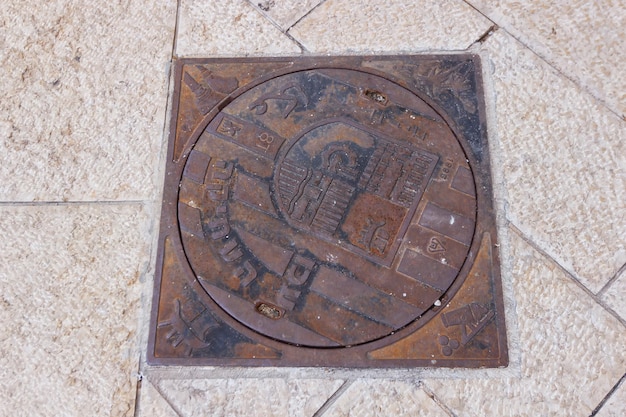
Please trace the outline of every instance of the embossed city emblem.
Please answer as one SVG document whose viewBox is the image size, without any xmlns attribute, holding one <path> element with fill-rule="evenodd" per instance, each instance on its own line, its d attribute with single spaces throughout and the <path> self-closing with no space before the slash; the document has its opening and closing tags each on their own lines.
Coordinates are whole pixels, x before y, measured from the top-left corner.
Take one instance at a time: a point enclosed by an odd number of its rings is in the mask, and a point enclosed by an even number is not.
<svg viewBox="0 0 626 417">
<path fill-rule="evenodd" d="M 149 363 L 272 366 L 344 366 L 367 367 L 429 366 L 495 367 L 508 362 L 484 109 L 479 58 L 470 54 L 438 56 L 239 59 L 189 59 L 176 61 L 174 96 L 148 357 Z"/>
</svg>

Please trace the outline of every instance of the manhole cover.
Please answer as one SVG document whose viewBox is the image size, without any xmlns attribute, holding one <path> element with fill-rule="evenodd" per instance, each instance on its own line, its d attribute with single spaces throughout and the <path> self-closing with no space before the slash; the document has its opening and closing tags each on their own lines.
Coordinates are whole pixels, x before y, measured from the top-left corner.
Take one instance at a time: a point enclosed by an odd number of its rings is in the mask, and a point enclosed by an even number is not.
<svg viewBox="0 0 626 417">
<path fill-rule="evenodd" d="M 479 60 L 470 54 L 453 56 L 178 60 L 173 117 L 166 176 L 149 358 L 150 363 L 312 366 L 504 366 L 507 356 L 483 106 Z"/>
</svg>

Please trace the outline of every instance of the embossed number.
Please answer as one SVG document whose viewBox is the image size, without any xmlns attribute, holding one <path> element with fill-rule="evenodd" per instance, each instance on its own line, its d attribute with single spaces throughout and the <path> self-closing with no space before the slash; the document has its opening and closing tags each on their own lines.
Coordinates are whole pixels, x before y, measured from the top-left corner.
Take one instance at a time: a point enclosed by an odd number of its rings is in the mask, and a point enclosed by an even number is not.
<svg viewBox="0 0 626 417">
<path fill-rule="evenodd" d="M 445 180 L 448 178 L 451 169 L 454 161 L 450 158 L 446 158 L 446 159 L 443 165 L 440 173 L 440 177 Z"/>
<path fill-rule="evenodd" d="M 256 146 L 262 149 L 267 150 L 268 150 L 270 146 L 273 142 L 274 141 L 274 137 L 264 132 L 260 134 L 257 137 L 258 143 L 257 141 Z"/>
</svg>

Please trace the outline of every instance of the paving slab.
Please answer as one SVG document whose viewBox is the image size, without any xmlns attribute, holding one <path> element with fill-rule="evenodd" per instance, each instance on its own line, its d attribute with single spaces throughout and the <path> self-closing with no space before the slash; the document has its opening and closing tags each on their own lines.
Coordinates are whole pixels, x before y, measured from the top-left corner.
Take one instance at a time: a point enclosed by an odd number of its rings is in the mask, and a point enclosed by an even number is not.
<svg viewBox="0 0 626 417">
<path fill-rule="evenodd" d="M 542 255 L 517 234 L 511 233 L 511 253 L 513 265 L 512 279 L 516 298 L 522 355 L 521 378 L 471 379 L 424 380 L 425 385 L 457 415 L 470 416 L 522 416 L 555 415 L 588 416 L 622 376 L 626 370 L 626 351 L 622 348 L 626 343 L 626 329 L 618 320 L 599 305 L 556 264 Z"/>
<path fill-rule="evenodd" d="M 262 12 L 266 16 L 278 25 L 284 30 L 287 30 L 294 24 L 323 1 L 321 0 L 250 0 L 250 3 Z"/>
<path fill-rule="evenodd" d="M 602 300 L 623 319 L 626 320 L 626 304 L 623 302 L 626 297 L 626 270 L 624 270 L 602 295 Z"/>
<path fill-rule="evenodd" d="M 140 296 L 140 275 L 145 271 L 149 248 L 146 242 L 148 215 L 141 205 L 57 205 L 40 206 L 0 206 L 0 286 L 2 290 L 0 310 L 0 387 L 3 397 L 0 415 L 36 415 L 47 416 L 76 415 L 133 416 L 139 351 L 136 338 Z"/>
<path fill-rule="evenodd" d="M 623 379 L 617 390 L 613 392 L 611 396 L 608 398 L 606 403 L 601 407 L 595 417 L 623 417 L 626 413 L 626 385 Z"/>
<path fill-rule="evenodd" d="M 90 2 L 71 2 L 55 0 L 41 5 L 4 4 L 0 11 L 0 66 L 3 70 L 0 80 L 0 152 L 3 161 L 0 165 L 0 201 L 135 200 L 150 198 L 155 190 L 154 174 L 162 138 L 163 120 L 167 98 L 167 64 L 170 59 L 174 32 L 176 3 L 153 4 L 137 1 L 101 4 L 96 7 Z"/>
<path fill-rule="evenodd" d="M 323 415 L 330 417 L 340 417 L 357 416 L 361 417 L 388 416 L 423 416 L 442 417 L 450 415 L 442 408 L 419 387 L 417 381 L 372 380 L 363 379 L 354 382 L 326 411 Z"/>
<path fill-rule="evenodd" d="M 178 417 L 179 415 L 162 396 L 157 390 L 151 382 L 146 379 L 141 383 L 139 402 L 136 415 L 139 416 L 162 417 Z"/>
<path fill-rule="evenodd" d="M 596 298 L 624 319 L 625 273 L 599 292 L 626 262 L 624 211 L 626 153 L 624 137 L 626 10 L 623 0 L 525 3 L 511 0 L 379 1 L 179 0 L 178 37 L 174 42 L 177 2 L 151 4 L 134 0 L 104 4 L 55 0 L 34 4 L 8 3 L 0 9 L 0 154 L 0 231 L 4 238 L 0 244 L 0 392 L 4 393 L 0 415 L 91 415 L 134 416 L 139 356 L 137 315 L 142 307 L 140 284 L 150 268 L 150 245 L 156 231 L 148 228 L 154 214 L 142 204 L 109 202 L 159 200 L 158 164 L 162 150 L 169 63 L 174 46 L 176 56 L 210 56 L 381 53 L 403 53 L 436 50 L 466 50 L 495 23 L 503 27 L 472 51 L 481 53 L 495 95 L 492 156 L 503 164 L 496 167 L 511 229 L 512 245 L 503 249 L 503 277 L 512 281 L 517 320 L 520 334 L 510 338 L 518 355 L 509 368 L 490 372 L 457 370 L 418 382 L 423 374 L 419 369 L 353 371 L 344 369 L 236 370 L 230 374 L 222 369 L 149 369 L 140 386 L 138 416 L 237 415 L 315 416 L 428 415 L 485 416 L 590 415 L 610 392 L 597 417 L 625 415 L 626 337 L 624 323 L 596 302 Z M 66 200 L 74 203 L 57 205 L 41 202 Z M 5 203 L 36 201 L 36 206 Z"/>
<path fill-rule="evenodd" d="M 626 192 L 626 124 L 617 116 L 505 32 L 500 29 L 484 43 L 482 50 L 486 55 L 495 94 L 496 124 L 502 166 L 498 168 L 503 174 L 508 195 L 507 216 L 518 227 L 593 292 L 598 292 L 626 261 L 626 223 L 614 221 L 625 216 L 624 196 Z"/>
<path fill-rule="evenodd" d="M 210 0 L 201 0 L 197 1 L 181 0 L 180 4 L 178 34 L 176 41 L 175 54 L 180 57 L 207 56 L 266 55 L 277 55 L 300 54 L 301 48 L 284 34 L 248 2 L 241 0 L 226 0 L 218 2 Z"/>
<path fill-rule="evenodd" d="M 626 73 L 623 69 L 623 64 L 626 60 L 626 39 L 623 28 L 626 27 L 626 3 L 622 0 L 578 1 L 568 2 L 543 1 L 523 2 L 515 0 L 470 0 L 469 2 L 492 20 L 522 41 L 526 45 L 553 64 L 569 77 L 574 79 L 624 118 L 626 111 Z"/>
<path fill-rule="evenodd" d="M 180 416 L 186 417 L 205 416 L 248 416 L 252 414 L 267 416 L 312 416 L 343 383 L 343 380 L 325 379 L 294 380 L 278 378 L 264 378 L 254 379 L 165 379 L 154 382 L 163 396 Z M 150 416 L 151 414 L 142 412 L 139 416 Z"/>
<path fill-rule="evenodd" d="M 309 51 L 315 53 L 353 53 L 360 52 L 401 51 L 412 52 L 428 50 L 454 50 L 465 49 L 485 33 L 493 24 L 463 1 L 450 1 L 422 0 L 414 2 L 401 2 L 390 0 L 364 2 L 356 0 L 345 1 L 328 0 L 316 8 L 287 32 L 296 39 Z"/>
</svg>

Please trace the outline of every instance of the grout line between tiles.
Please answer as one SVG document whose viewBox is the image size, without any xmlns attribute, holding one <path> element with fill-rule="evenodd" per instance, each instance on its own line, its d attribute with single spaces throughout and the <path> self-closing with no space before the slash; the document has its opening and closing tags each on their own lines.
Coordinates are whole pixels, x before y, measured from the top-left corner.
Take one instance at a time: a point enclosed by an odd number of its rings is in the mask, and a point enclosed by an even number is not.
<svg viewBox="0 0 626 417">
<path fill-rule="evenodd" d="M 513 222 L 509 222 L 510 229 L 542 255 L 558 266 L 559 269 L 563 272 L 581 289 L 599 305 L 610 314 L 616 318 L 625 328 L 626 326 L 626 320 L 619 315 L 611 308 L 604 303 L 599 296 L 595 294 L 584 285 L 579 280 L 574 274 L 564 267 L 553 257 L 538 245 L 528 236 L 517 227 Z"/>
<path fill-rule="evenodd" d="M 173 38 L 172 43 L 171 56 L 170 54 L 172 60 L 176 55 L 178 35 L 180 15 L 181 1 L 183 0 L 177 0 L 176 12 L 175 17 L 175 22 Z M 169 91 L 169 84 L 171 79 L 172 78 L 168 76 L 168 93 Z"/>
<path fill-rule="evenodd" d="M 141 394 L 141 388 L 143 379 L 141 375 L 139 373 L 137 376 L 137 380 L 135 397 L 135 401 L 133 413 L 133 417 L 139 417 L 140 408 Z"/>
<path fill-rule="evenodd" d="M 286 31 L 284 32 L 283 32 L 285 36 L 291 40 L 293 42 L 301 49 L 301 53 L 304 54 L 310 54 L 310 52 L 305 46 L 289 33 Z"/>
<path fill-rule="evenodd" d="M 626 374 L 624 374 L 620 379 L 612 388 L 600 402 L 597 407 L 593 410 L 589 417 L 593 417 L 597 415 L 597 414 L 602 408 L 619 387 L 626 379 Z"/>
<path fill-rule="evenodd" d="M 308 49 L 287 32 L 290 28 L 284 29 L 270 16 L 266 14 L 256 6 L 253 4 L 252 0 L 248 0 L 247 3 L 258 13 L 265 19 L 271 23 L 274 26 L 284 35 L 293 42 L 300 48 L 302 54 L 309 53 Z"/>
<path fill-rule="evenodd" d="M 418 385 L 439 407 L 451 417 L 458 417 L 448 406 L 444 404 L 428 386 L 422 381 L 420 381 Z"/>
<path fill-rule="evenodd" d="M 617 109 L 613 109 L 604 99 L 598 96 L 582 83 L 583 80 L 578 80 L 572 75 L 567 74 L 557 66 L 556 60 L 550 59 L 542 53 L 536 51 L 531 47 L 526 42 L 522 40 L 520 36 L 512 33 L 514 31 L 520 33 L 523 33 L 512 25 L 505 25 L 505 22 L 499 22 L 475 6 L 468 0 L 462 0 L 465 3 L 488 20 L 503 30 L 544 62 L 561 76 L 568 80 L 578 87 L 582 91 L 591 97 L 613 114 L 623 121 L 626 121 L 626 116 L 621 114 Z"/>
<path fill-rule="evenodd" d="M 352 385 L 354 381 L 353 379 L 348 379 L 334 392 L 318 410 L 314 413 L 312 417 L 319 417 L 323 416 L 326 412 L 345 392 Z"/>
<path fill-rule="evenodd" d="M 151 301 L 155 274 L 157 243 L 161 215 L 162 185 L 154 190 L 155 198 L 145 204 L 152 212 L 150 228 L 149 262 L 143 269 L 142 274 L 144 278 L 142 288 L 138 316 L 136 340 L 138 344 L 137 382 L 136 405 L 141 399 L 141 385 L 144 380 L 143 369 L 145 365 L 145 354 L 148 344 L 150 319 L 152 307 Z M 154 166 L 153 175 L 155 184 L 163 184 L 164 180 L 170 127 L 172 121 L 170 117 L 174 100 L 174 69 L 173 64 L 178 36 L 181 2 L 183 0 L 177 0 L 174 29 L 170 57 L 166 73 L 166 103 L 163 113 L 162 136 L 157 161 Z M 146 380 L 145 383 L 151 384 L 177 414 L 181 417 L 181 414 L 154 384 Z M 136 413 L 134 417 L 138 417 L 137 412 L 141 410 L 136 406 Z"/>
<path fill-rule="evenodd" d="M 163 390 L 159 387 L 158 383 L 153 383 L 155 384 L 151 384 L 158 393 L 163 399 L 170 407 L 179 417 L 184 417 L 182 411 L 176 406 L 170 400 L 165 394 Z M 150 383 L 150 381 L 147 382 Z"/>
<path fill-rule="evenodd" d="M 308 16 L 319 7 L 327 1 L 328 0 L 322 0 L 316 5 L 312 8 L 306 13 L 298 19 L 285 30 L 288 31 L 295 26 L 301 21 Z"/>
<path fill-rule="evenodd" d="M 618 279 L 622 274 L 622 273 L 626 272 L 626 264 L 624 264 L 615 274 L 598 292 L 597 295 L 598 297 L 602 297 L 606 291 L 610 288 L 613 283 L 618 280 Z"/>
</svg>

